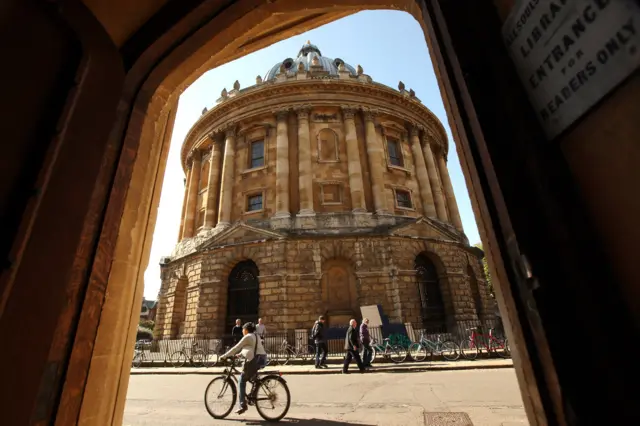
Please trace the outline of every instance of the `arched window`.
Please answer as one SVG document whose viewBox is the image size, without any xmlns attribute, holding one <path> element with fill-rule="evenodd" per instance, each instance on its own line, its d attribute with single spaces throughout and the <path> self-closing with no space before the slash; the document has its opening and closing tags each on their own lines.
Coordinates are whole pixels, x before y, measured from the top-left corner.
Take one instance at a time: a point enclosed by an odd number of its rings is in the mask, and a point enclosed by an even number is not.
<svg viewBox="0 0 640 426">
<path fill-rule="evenodd" d="M 479 288 L 477 279 L 471 265 L 467 265 L 467 274 L 469 277 L 469 281 L 471 293 L 474 302 L 476 313 L 479 319 L 482 319 L 481 316 L 483 313 L 482 305 L 482 301 Z"/>
<path fill-rule="evenodd" d="M 227 313 L 226 322 L 228 331 L 232 327 L 236 319 L 241 319 L 242 323 L 249 321 L 257 322 L 259 305 L 259 271 L 257 265 L 251 260 L 246 260 L 240 262 L 234 267 L 229 275 L 228 282 L 227 309 Z"/>
<path fill-rule="evenodd" d="M 421 315 L 424 328 L 435 330 L 446 326 L 446 321 L 445 310 L 436 268 L 435 264 L 425 254 L 421 254 L 416 257 L 414 267 L 416 274 L 421 304 Z"/>
<path fill-rule="evenodd" d="M 319 162 L 335 162 L 339 161 L 339 155 L 338 136 L 334 131 L 328 128 L 324 128 L 318 132 L 317 140 L 318 144 L 318 158 Z"/>
</svg>

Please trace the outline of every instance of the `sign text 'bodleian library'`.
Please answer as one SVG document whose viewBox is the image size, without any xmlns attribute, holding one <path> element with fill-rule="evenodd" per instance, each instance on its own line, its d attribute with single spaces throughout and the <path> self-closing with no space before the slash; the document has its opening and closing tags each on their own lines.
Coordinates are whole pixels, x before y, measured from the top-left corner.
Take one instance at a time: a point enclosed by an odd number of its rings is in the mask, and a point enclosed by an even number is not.
<svg viewBox="0 0 640 426">
<path fill-rule="evenodd" d="M 503 27 L 503 38 L 540 121 L 548 137 L 552 138 L 559 134 L 640 66 L 640 6 L 633 0 L 523 0 L 515 6 Z"/>
</svg>

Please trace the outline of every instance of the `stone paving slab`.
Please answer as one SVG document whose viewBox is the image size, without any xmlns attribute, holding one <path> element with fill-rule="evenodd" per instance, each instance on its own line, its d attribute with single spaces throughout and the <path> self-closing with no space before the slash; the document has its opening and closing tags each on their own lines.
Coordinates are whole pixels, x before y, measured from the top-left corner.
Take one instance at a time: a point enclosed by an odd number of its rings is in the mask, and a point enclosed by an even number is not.
<svg viewBox="0 0 640 426">
<path fill-rule="evenodd" d="M 513 368 L 513 363 L 511 359 L 479 359 L 474 361 L 462 360 L 451 362 L 414 362 L 399 364 L 395 364 L 385 363 L 375 364 L 371 372 L 382 372 L 386 373 L 393 372 L 436 371 Z M 221 374 L 225 367 L 214 366 L 216 367 L 202 367 L 198 368 L 192 367 L 153 367 L 131 368 L 131 375 L 160 374 L 170 374 L 174 375 L 191 374 Z M 276 371 L 290 375 L 301 374 L 305 375 L 336 374 L 341 374 L 341 365 L 337 363 L 333 363 L 326 369 L 315 369 L 313 365 L 305 365 L 267 366 L 263 372 Z M 357 372 L 356 364 L 352 364 L 350 371 Z"/>
</svg>

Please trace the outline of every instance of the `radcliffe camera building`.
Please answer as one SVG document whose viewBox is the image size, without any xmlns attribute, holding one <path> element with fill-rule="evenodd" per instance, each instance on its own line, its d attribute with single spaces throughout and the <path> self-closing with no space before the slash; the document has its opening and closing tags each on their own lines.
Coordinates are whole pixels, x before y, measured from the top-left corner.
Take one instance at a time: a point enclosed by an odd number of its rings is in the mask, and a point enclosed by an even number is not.
<svg viewBox="0 0 640 426">
<path fill-rule="evenodd" d="M 443 125 L 402 82 L 397 90 L 373 81 L 359 65 L 356 69 L 338 58 L 323 57 L 318 47 L 307 42 L 295 57 L 280 61 L 252 86 L 242 89 L 237 81 L 231 90 L 223 90 L 216 106 L 202 115 L 189 131 L 181 150 L 181 162 L 186 175 L 179 241 L 171 256 L 161 259 L 161 281 L 155 330 L 156 338 L 207 337 L 224 335 L 237 317 L 245 321 L 263 317 L 271 330 L 309 328 L 320 313 L 326 316 L 330 326 L 346 324 L 351 317 L 359 317 L 360 306 L 379 304 L 392 322 L 410 322 L 417 326 L 452 330 L 459 321 L 492 319 L 495 312 L 481 264 L 482 251 L 470 246 L 463 230 L 447 166 L 449 146 Z"/>
</svg>

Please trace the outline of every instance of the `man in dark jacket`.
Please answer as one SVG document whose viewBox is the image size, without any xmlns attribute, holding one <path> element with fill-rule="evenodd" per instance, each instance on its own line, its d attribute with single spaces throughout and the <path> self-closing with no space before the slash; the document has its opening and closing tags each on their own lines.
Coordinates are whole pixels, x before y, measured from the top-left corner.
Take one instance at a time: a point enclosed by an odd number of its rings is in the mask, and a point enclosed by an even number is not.
<svg viewBox="0 0 640 426">
<path fill-rule="evenodd" d="M 363 352 L 363 357 L 362 361 L 365 368 L 371 368 L 372 349 L 370 344 L 371 342 L 368 326 L 369 322 L 369 318 L 364 318 L 362 323 L 360 326 L 360 341 L 362 346 Z"/>
<path fill-rule="evenodd" d="M 243 328 L 241 324 L 241 320 L 237 319 L 234 326 L 231 331 L 231 335 L 233 343 L 233 345 L 235 345 L 243 338 L 243 334 L 242 330 Z"/>
<path fill-rule="evenodd" d="M 357 326 L 357 322 L 354 318 L 350 320 L 350 325 L 347 331 L 345 339 L 345 347 L 346 353 L 342 374 L 349 374 L 348 370 L 351 360 L 355 359 L 357 365 L 361 373 L 364 373 L 366 371 L 363 365 L 358 351 L 359 347 L 358 331 Z"/>
<path fill-rule="evenodd" d="M 324 333 L 324 326 L 325 318 L 322 316 L 320 316 L 313 326 L 312 331 L 312 337 L 314 341 L 316 347 L 315 362 L 315 369 L 324 368 L 329 368 L 326 364 L 326 360 L 328 349 Z"/>
</svg>

